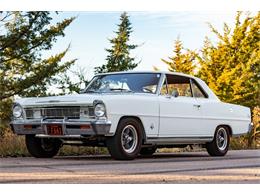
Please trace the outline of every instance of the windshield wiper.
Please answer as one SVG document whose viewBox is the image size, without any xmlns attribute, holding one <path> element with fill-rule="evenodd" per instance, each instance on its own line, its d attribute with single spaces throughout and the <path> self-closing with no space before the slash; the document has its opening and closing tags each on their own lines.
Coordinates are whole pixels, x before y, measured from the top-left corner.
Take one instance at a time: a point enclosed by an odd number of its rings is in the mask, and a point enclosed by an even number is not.
<svg viewBox="0 0 260 195">
<path fill-rule="evenodd" d="M 110 91 L 122 91 L 129 92 L 133 92 L 133 91 L 129 89 L 119 88 L 110 88 Z"/>
<path fill-rule="evenodd" d="M 83 93 L 97 93 L 97 91 L 93 90 L 87 90 Z"/>
</svg>

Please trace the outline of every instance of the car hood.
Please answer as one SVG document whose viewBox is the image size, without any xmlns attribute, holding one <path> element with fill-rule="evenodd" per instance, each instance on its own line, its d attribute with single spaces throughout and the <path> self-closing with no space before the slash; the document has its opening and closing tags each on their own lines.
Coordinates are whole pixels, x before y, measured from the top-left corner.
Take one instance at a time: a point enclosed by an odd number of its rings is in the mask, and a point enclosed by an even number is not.
<svg viewBox="0 0 260 195">
<path fill-rule="evenodd" d="M 102 100 L 104 95 L 102 94 L 74 94 L 72 95 L 55 96 L 43 97 L 24 98 L 18 99 L 16 101 L 17 104 L 18 102 L 21 106 L 26 107 L 33 107 L 52 106 L 66 106 L 79 105 L 88 105 L 93 104 L 93 101 L 96 100 Z"/>
</svg>

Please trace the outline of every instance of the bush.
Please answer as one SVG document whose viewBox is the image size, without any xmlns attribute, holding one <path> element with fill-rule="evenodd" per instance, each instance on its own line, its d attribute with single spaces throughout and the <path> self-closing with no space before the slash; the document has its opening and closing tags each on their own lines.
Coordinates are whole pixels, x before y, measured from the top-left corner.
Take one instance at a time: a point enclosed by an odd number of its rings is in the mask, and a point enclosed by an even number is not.
<svg viewBox="0 0 260 195">
<path fill-rule="evenodd" d="M 252 147 L 260 148 L 260 107 L 258 106 L 253 109 L 253 119 L 252 117 L 253 124 L 253 128 L 251 132 L 250 131 L 250 136 L 248 142 L 249 146 L 254 146 Z"/>
<path fill-rule="evenodd" d="M 230 149 L 233 150 L 239 150 L 246 149 L 250 149 L 250 147 L 248 147 L 248 135 L 244 136 L 238 137 L 235 137 L 231 138 L 230 143 Z"/>
<path fill-rule="evenodd" d="M 12 133 L 10 129 L 5 129 L 5 134 L 1 137 L 0 138 L 0 157 L 12 157 L 31 156 L 28 152 L 25 144 L 25 140 L 24 136 L 19 136 Z M 72 146 L 66 145 L 61 148 L 61 149 L 59 153 L 60 156 L 64 156 L 71 155 L 75 156 L 82 155 L 89 155 L 104 154 L 108 154 L 108 152 L 106 148 L 102 147 L 94 147 L 76 146 Z"/>
<path fill-rule="evenodd" d="M 1 138 L 0 136 L 0 144 L 1 142 L 0 149 L 0 157 L 12 157 L 25 156 L 29 156 L 29 152 L 28 154 L 25 144 L 25 141 L 24 136 L 18 136 L 13 134 L 10 130 L 11 129 L 6 129 L 4 134 Z"/>
<path fill-rule="evenodd" d="M 5 135 L 5 131 L 8 131 L 9 122 L 11 119 L 11 115 L 12 103 L 13 103 L 12 99 L 9 98 L 9 99 L 4 100 L 0 100 L 0 137 Z"/>
</svg>

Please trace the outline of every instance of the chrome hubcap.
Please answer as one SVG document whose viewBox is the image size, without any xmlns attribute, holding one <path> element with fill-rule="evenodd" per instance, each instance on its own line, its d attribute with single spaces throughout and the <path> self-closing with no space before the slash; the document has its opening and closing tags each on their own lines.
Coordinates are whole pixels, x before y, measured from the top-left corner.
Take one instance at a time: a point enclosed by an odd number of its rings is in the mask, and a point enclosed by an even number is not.
<svg viewBox="0 0 260 195">
<path fill-rule="evenodd" d="M 217 132 L 216 139 L 217 142 L 217 146 L 219 150 L 225 150 L 227 146 L 228 140 L 228 136 L 226 130 L 224 128 L 220 128 Z"/>
<path fill-rule="evenodd" d="M 121 139 L 122 146 L 125 152 L 130 153 L 134 152 L 137 146 L 138 141 L 138 137 L 136 128 L 132 125 L 127 125 L 123 130 L 122 132 Z"/>
</svg>

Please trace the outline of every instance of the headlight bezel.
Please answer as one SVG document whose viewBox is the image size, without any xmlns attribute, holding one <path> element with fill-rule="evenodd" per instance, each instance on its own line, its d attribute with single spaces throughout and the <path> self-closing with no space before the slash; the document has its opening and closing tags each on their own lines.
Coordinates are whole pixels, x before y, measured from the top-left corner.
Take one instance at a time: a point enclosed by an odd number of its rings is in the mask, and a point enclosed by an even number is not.
<svg viewBox="0 0 260 195">
<path fill-rule="evenodd" d="M 19 104 L 14 104 L 12 111 L 12 114 L 15 119 L 23 118 L 23 109 L 21 105 Z"/>
<path fill-rule="evenodd" d="M 105 104 L 101 101 L 97 101 L 97 100 L 93 102 L 94 106 L 94 113 L 95 117 L 100 118 L 106 117 L 106 108 Z"/>
</svg>

